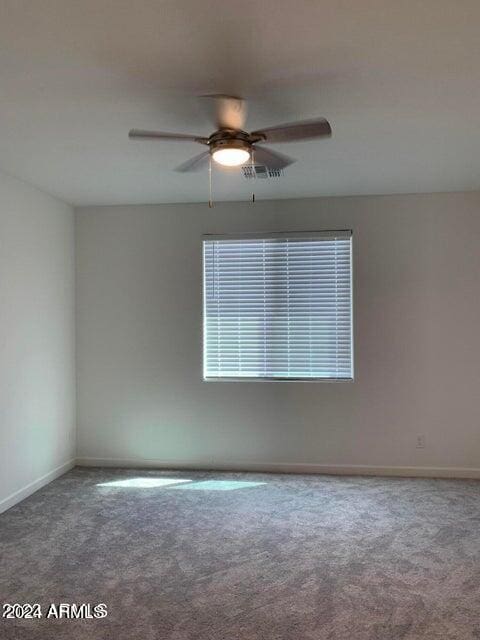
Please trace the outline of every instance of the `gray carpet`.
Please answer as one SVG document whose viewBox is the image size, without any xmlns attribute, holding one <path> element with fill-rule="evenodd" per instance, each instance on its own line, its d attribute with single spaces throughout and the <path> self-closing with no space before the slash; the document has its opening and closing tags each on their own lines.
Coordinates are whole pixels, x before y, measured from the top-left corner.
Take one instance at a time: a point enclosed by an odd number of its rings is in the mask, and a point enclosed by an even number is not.
<svg viewBox="0 0 480 640">
<path fill-rule="evenodd" d="M 473 481 L 168 472 L 77 468 L 0 516 L 0 602 L 39 602 L 45 611 L 51 602 L 108 604 L 108 618 L 97 620 L 0 620 L 1 640 L 45 639 L 226 640 L 449 640 L 480 639 L 480 483 Z M 168 478 L 192 481 L 161 486 L 132 486 L 158 484 Z M 98 486 L 115 481 L 121 486 Z"/>
</svg>

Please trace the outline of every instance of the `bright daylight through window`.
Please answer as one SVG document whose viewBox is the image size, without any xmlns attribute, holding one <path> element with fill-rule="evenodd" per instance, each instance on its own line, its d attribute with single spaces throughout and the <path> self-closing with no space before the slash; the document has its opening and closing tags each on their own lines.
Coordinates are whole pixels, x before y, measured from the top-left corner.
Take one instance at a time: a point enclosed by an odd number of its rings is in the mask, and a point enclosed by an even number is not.
<svg viewBox="0 0 480 640">
<path fill-rule="evenodd" d="M 267 379 L 350 380 L 353 376 L 352 318 L 352 240 L 350 231 L 273 234 L 267 236 L 235 237 L 206 236 L 203 243 L 204 255 L 204 378 L 208 380 L 223 379 Z"/>
</svg>

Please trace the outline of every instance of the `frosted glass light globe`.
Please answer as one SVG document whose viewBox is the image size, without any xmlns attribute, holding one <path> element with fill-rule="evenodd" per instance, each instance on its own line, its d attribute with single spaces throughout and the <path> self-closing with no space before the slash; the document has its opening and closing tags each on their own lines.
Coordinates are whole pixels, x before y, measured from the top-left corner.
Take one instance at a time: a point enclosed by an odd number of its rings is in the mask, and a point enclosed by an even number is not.
<svg viewBox="0 0 480 640">
<path fill-rule="evenodd" d="M 250 156 L 249 152 L 245 149 L 237 148 L 221 148 L 214 151 L 212 155 L 213 159 L 218 163 L 224 166 L 237 166 L 241 165 L 245 163 L 249 160 Z"/>
</svg>

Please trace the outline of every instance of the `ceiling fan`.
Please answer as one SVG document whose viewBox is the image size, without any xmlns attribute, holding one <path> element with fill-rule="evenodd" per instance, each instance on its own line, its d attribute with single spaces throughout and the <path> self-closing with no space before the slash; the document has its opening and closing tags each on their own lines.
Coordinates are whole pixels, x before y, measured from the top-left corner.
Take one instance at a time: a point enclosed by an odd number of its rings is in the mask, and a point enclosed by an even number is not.
<svg viewBox="0 0 480 640">
<path fill-rule="evenodd" d="M 172 141 L 197 142 L 209 148 L 177 167 L 176 171 L 185 172 L 196 171 L 208 166 L 211 158 L 220 165 L 231 167 L 243 165 L 249 162 L 262 165 L 270 169 L 283 169 L 296 161 L 284 155 L 261 146 L 257 143 L 275 143 L 291 142 L 331 136 L 332 131 L 329 122 L 323 118 L 280 125 L 266 128 L 248 133 L 242 129 L 246 118 L 246 105 L 243 99 L 233 96 L 219 94 L 202 96 L 214 100 L 214 118 L 217 129 L 208 137 L 132 129 L 128 136 L 133 139 L 150 139 Z"/>
</svg>

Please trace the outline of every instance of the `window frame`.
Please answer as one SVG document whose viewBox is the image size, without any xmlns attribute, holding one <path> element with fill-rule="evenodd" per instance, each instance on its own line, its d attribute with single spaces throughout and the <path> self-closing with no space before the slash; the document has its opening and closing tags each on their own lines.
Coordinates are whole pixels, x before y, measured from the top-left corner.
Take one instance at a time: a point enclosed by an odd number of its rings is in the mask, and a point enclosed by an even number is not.
<svg viewBox="0 0 480 640">
<path fill-rule="evenodd" d="M 330 383 L 351 383 L 355 381 L 354 331 L 354 304 L 353 229 L 339 229 L 337 230 L 294 231 L 250 232 L 223 234 L 202 234 L 202 250 L 202 382 L 259 382 Z M 255 376 L 251 377 L 243 376 L 205 376 L 206 350 L 206 291 L 204 242 L 219 240 L 244 240 L 252 239 L 256 240 L 282 238 L 311 239 L 316 237 L 326 238 L 331 237 L 343 237 L 350 238 L 350 330 L 351 360 L 351 377 L 340 378 L 314 377 L 281 377 Z"/>
</svg>

